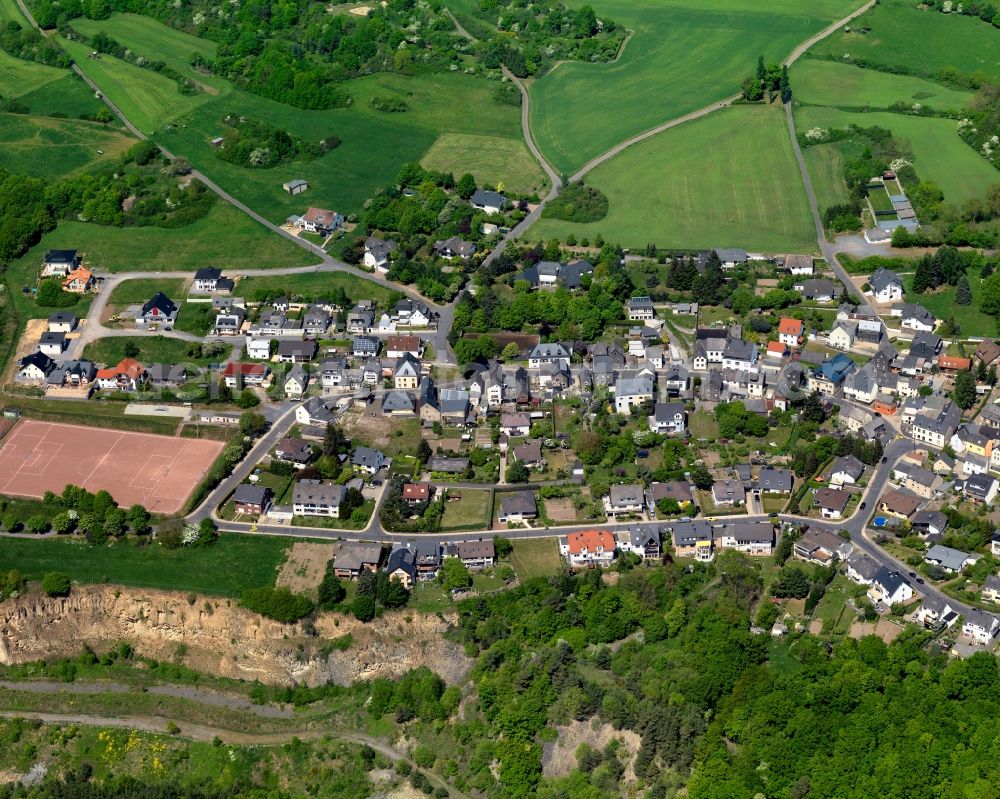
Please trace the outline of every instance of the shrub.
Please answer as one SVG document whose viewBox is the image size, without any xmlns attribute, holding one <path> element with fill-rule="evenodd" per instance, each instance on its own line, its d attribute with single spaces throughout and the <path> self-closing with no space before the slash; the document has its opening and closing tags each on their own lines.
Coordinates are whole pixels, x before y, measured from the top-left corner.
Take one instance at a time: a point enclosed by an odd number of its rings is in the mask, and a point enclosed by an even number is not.
<svg viewBox="0 0 1000 799">
<path fill-rule="evenodd" d="M 403 99 L 383 96 L 375 96 L 371 98 L 371 105 L 377 110 L 389 113 L 400 113 L 408 110 L 408 105 Z"/>
<path fill-rule="evenodd" d="M 594 222 L 603 219 L 608 213 L 609 205 L 607 197 L 599 190 L 581 183 L 573 183 L 562 191 L 558 197 L 547 205 L 542 213 L 543 217 L 559 219 L 576 222 Z"/>
<path fill-rule="evenodd" d="M 262 587 L 245 590 L 241 597 L 241 605 L 250 610 L 272 619 L 285 623 L 293 623 L 313 612 L 314 606 L 312 602 L 308 597 L 293 593 L 286 588 Z"/>
<path fill-rule="evenodd" d="M 64 597 L 69 595 L 71 588 L 71 582 L 69 576 L 60 572 L 48 572 L 43 576 L 42 583 L 42 589 L 49 597 Z"/>
</svg>

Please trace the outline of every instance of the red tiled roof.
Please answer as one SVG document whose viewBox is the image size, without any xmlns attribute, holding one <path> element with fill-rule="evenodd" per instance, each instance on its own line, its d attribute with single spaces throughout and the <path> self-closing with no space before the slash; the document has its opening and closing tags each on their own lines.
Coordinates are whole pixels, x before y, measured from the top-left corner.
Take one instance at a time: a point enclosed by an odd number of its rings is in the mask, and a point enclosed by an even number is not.
<svg viewBox="0 0 1000 799">
<path fill-rule="evenodd" d="M 613 552 L 615 548 L 615 540 L 613 534 L 607 531 L 590 530 L 568 534 L 567 538 L 569 553 L 575 555 L 581 553 L 585 550 L 592 553 L 603 547 L 604 552 Z"/>
<path fill-rule="evenodd" d="M 231 377 L 239 375 L 253 375 L 266 373 L 267 366 L 265 364 L 253 363 L 228 362 L 223 373 L 225 377 Z"/>
<path fill-rule="evenodd" d="M 803 323 L 801 320 L 790 318 L 781 318 L 778 329 L 780 334 L 784 334 L 798 336 L 802 334 L 803 327 Z"/>
</svg>

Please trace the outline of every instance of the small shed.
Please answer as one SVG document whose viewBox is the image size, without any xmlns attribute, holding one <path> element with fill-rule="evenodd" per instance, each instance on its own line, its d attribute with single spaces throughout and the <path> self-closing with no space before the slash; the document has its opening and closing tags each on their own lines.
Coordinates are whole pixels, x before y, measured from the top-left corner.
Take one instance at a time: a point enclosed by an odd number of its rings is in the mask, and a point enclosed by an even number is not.
<svg viewBox="0 0 1000 799">
<path fill-rule="evenodd" d="M 211 146 L 217 148 L 221 147 L 224 141 L 223 137 L 219 136 L 214 138 L 210 141 Z"/>
<path fill-rule="evenodd" d="M 297 179 L 283 183 L 283 189 L 292 196 L 302 193 L 308 189 L 309 185 L 307 181 L 302 179 Z"/>
</svg>

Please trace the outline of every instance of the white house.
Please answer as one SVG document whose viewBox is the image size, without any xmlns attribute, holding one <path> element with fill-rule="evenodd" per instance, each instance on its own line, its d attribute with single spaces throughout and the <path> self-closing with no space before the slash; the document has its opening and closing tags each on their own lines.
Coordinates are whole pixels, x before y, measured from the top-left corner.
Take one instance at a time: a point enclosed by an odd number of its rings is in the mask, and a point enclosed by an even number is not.
<svg viewBox="0 0 1000 799">
<path fill-rule="evenodd" d="M 882 566 L 880 567 L 869 588 L 868 593 L 869 598 L 875 603 L 881 603 L 888 606 L 904 603 L 912 599 L 914 592 L 912 588 L 899 573 Z"/>
<path fill-rule="evenodd" d="M 264 338 L 250 338 L 247 342 L 246 349 L 248 358 L 257 360 L 268 360 L 271 356 L 271 340 Z"/>
<path fill-rule="evenodd" d="M 640 405 L 647 400 L 652 400 L 654 395 L 654 383 L 652 378 L 647 376 L 642 376 L 634 378 L 619 378 L 614 387 L 615 399 L 615 410 L 619 413 L 628 414 L 631 408 L 636 405 Z"/>
<path fill-rule="evenodd" d="M 979 644 L 989 644 L 997 634 L 1000 629 L 1000 622 L 994 615 L 972 608 L 965 614 L 962 633 L 970 637 Z"/>
<path fill-rule="evenodd" d="M 871 291 L 877 303 L 889 303 L 898 301 L 903 298 L 904 289 L 903 280 L 898 274 L 884 268 L 878 268 L 870 277 L 868 281 Z"/>
<path fill-rule="evenodd" d="M 571 356 L 569 351 L 561 343 L 540 343 L 531 348 L 528 354 L 529 368 L 538 369 L 545 365 L 556 363 L 562 368 L 569 368 Z"/>
<path fill-rule="evenodd" d="M 686 428 L 686 413 L 684 403 L 677 402 L 671 403 L 658 403 L 654 407 L 654 414 L 647 418 L 650 430 L 659 434 L 682 434 Z"/>
</svg>

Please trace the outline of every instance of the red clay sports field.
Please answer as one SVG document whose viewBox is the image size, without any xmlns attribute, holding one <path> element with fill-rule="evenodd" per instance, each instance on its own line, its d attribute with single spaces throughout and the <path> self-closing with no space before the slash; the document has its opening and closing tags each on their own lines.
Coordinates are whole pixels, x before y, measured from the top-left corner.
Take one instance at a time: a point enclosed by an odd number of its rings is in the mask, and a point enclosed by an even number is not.
<svg viewBox="0 0 1000 799">
<path fill-rule="evenodd" d="M 101 489 L 108 490 L 119 505 L 141 504 L 153 512 L 167 514 L 178 512 L 223 447 L 223 442 L 121 431 L 92 427 L 50 423 L 22 419 L 4 438 L 0 447 L 0 493 L 39 498 L 48 490 L 60 494 L 68 483 L 96 492 Z"/>
</svg>

